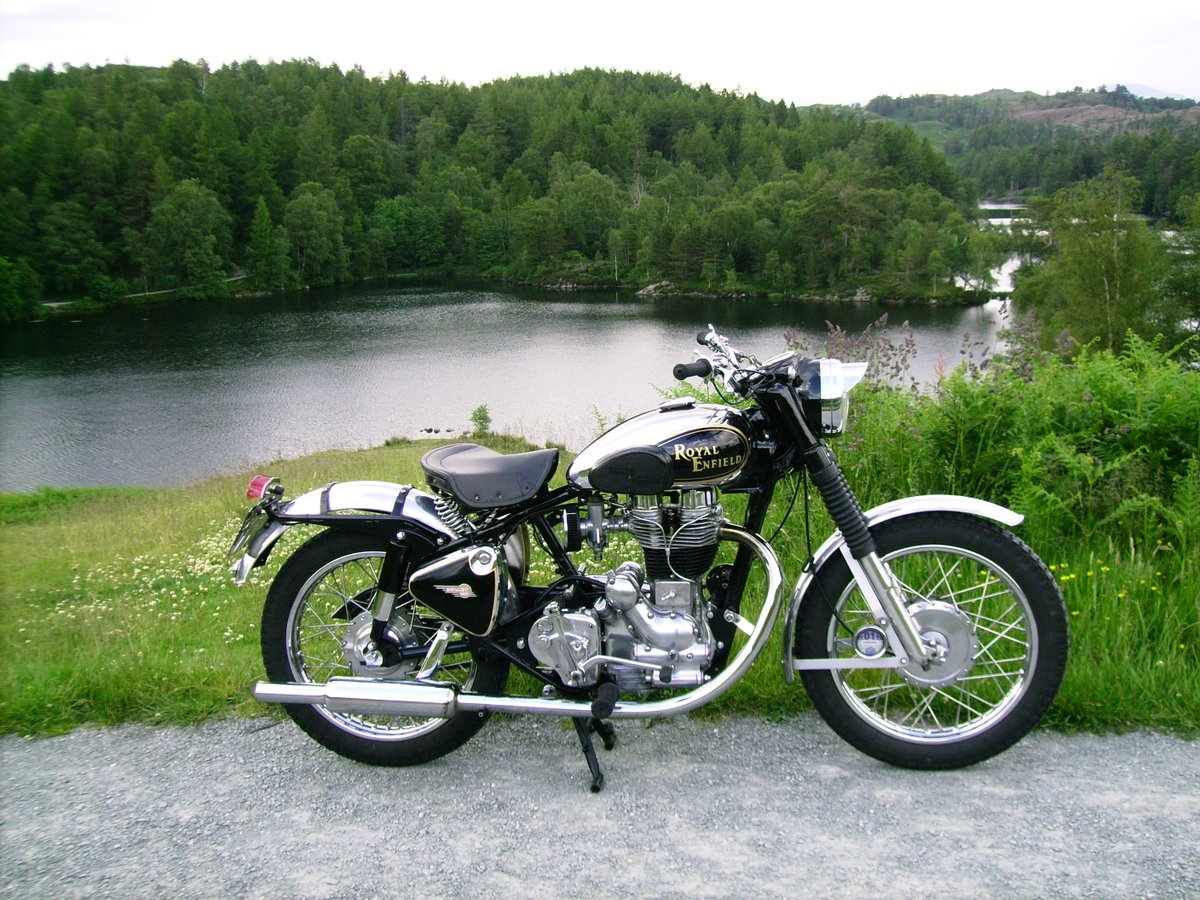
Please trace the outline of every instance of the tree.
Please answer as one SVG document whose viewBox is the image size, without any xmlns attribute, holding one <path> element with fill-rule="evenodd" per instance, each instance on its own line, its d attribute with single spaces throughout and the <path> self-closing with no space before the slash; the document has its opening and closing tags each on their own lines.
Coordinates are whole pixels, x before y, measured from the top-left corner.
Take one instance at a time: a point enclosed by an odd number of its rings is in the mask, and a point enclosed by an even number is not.
<svg viewBox="0 0 1200 900">
<path fill-rule="evenodd" d="M 316 182 L 332 187 L 339 171 L 332 127 L 323 109 L 318 106 L 311 110 L 301 121 L 297 130 L 297 146 L 295 162 L 295 183 Z"/>
<path fill-rule="evenodd" d="M 435 267 L 443 261 L 447 249 L 441 219 L 436 210 L 416 205 L 409 197 L 396 197 L 378 202 L 367 222 L 368 237 L 378 264 L 377 270 L 385 274 L 406 270 Z"/>
<path fill-rule="evenodd" d="M 725 162 L 723 150 L 713 136 L 709 127 L 703 122 L 698 122 L 690 132 L 681 132 L 676 136 L 675 149 L 677 161 L 690 161 L 700 171 L 711 178 L 724 168 Z"/>
<path fill-rule="evenodd" d="M 341 154 L 341 167 L 348 180 L 359 211 L 368 213 L 377 201 L 389 195 L 392 185 L 388 161 L 389 149 L 386 143 L 376 138 L 362 134 L 349 136 L 343 144 Z"/>
<path fill-rule="evenodd" d="M 549 197 L 529 200 L 516 208 L 512 217 L 510 246 L 520 274 L 533 274 L 559 254 L 565 248 L 565 238 L 557 204 Z"/>
<path fill-rule="evenodd" d="M 551 185 L 550 196 L 555 200 L 564 229 L 568 247 L 589 258 L 607 249 L 607 232 L 618 223 L 620 209 L 617 188 L 611 179 L 584 163 L 577 163 L 565 169 Z"/>
<path fill-rule="evenodd" d="M 297 187 L 284 212 L 284 224 L 292 245 L 295 271 L 301 285 L 320 285 L 331 284 L 341 279 L 345 270 L 347 258 L 342 232 L 343 218 L 332 191 L 317 182 L 307 182 Z"/>
<path fill-rule="evenodd" d="M 1082 344 L 1098 339 L 1102 347 L 1118 351 L 1128 329 L 1148 339 L 1163 330 L 1164 320 L 1159 288 L 1166 261 L 1165 248 L 1157 235 L 1132 213 L 1139 199 L 1136 180 L 1109 169 L 1102 175 L 1058 192 L 1040 214 L 1049 236 L 1048 256 L 1040 270 L 1016 280 L 1015 300 L 1033 309 L 1041 325 L 1043 343 L 1053 343 L 1063 331 Z"/>
<path fill-rule="evenodd" d="M 470 417 L 473 428 L 472 436 L 481 437 L 488 435 L 491 430 L 492 422 L 490 412 L 486 405 L 480 405 L 473 410 Z"/>
<path fill-rule="evenodd" d="M 146 264 L 152 284 L 158 288 L 177 289 L 182 297 L 191 298 L 217 295 L 222 291 L 230 244 L 230 217 L 215 193 L 192 178 L 179 183 L 153 211 L 145 233 Z"/>
<path fill-rule="evenodd" d="M 273 224 L 265 198 L 259 196 L 251 231 L 249 261 L 250 272 L 255 288 L 260 291 L 275 292 L 293 289 L 296 285 L 296 277 L 290 266 L 287 231 Z"/>
<path fill-rule="evenodd" d="M 1189 318 L 1200 322 L 1200 193 L 1182 200 L 1180 204 L 1182 223 L 1170 252 L 1171 262 L 1168 288 L 1181 318 Z"/>
<path fill-rule="evenodd" d="M 86 296 L 106 269 L 106 249 L 96 237 L 88 211 L 73 199 L 51 204 L 39 222 L 39 239 L 37 243 L 38 271 L 50 290 L 60 294 Z"/>
<path fill-rule="evenodd" d="M 40 296 L 41 286 L 36 274 L 24 259 L 12 262 L 0 255 L 0 321 L 9 321 L 27 318 L 36 310 Z"/>
</svg>

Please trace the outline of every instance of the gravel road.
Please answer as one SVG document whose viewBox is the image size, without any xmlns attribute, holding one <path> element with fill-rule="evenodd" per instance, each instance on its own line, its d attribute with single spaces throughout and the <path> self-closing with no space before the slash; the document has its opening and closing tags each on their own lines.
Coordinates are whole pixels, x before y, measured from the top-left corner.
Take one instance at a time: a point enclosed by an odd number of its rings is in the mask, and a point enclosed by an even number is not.
<svg viewBox="0 0 1200 900">
<path fill-rule="evenodd" d="M 2 897 L 147 897 L 385 898 L 390 897 L 769 897 L 957 896 L 972 897 L 1200 897 L 1200 743 L 1147 733 L 1097 737 L 1037 732 L 1003 755 L 968 770 L 924 774 L 891 768 L 856 753 L 811 714 L 779 724 L 740 718 L 617 723 L 619 746 L 601 757 L 608 781 L 600 795 L 588 793 L 586 768 L 569 725 L 539 718 L 494 720 L 464 748 L 434 763 L 412 769 L 378 769 L 342 760 L 307 739 L 292 724 L 268 719 L 224 721 L 186 729 L 114 728 L 36 740 L 2 737 Z"/>
</svg>

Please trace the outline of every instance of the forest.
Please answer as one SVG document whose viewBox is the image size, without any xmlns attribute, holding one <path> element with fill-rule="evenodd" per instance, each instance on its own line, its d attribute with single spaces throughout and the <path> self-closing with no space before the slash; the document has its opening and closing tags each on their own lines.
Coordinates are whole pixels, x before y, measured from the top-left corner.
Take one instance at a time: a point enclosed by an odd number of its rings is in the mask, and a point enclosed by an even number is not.
<svg viewBox="0 0 1200 900">
<path fill-rule="evenodd" d="M 1062 128 L 1046 137 L 960 97 L 948 105 L 960 119 L 953 139 L 938 147 L 903 118 L 929 118 L 921 99 L 878 98 L 865 108 L 802 107 L 686 84 L 676 76 L 585 69 L 568 74 L 500 80 L 477 87 L 409 80 L 403 72 L 379 79 L 302 59 L 261 64 L 251 60 L 211 70 L 203 61 L 157 68 L 116 65 L 14 70 L 0 88 L 0 318 L 27 318 L 49 299 L 107 304 L 129 296 L 168 291 L 183 299 L 233 292 L 280 291 L 411 272 L 458 274 L 558 285 L 644 286 L 667 281 L 676 289 L 730 294 L 753 291 L 787 296 L 946 300 L 987 285 L 990 270 L 1009 249 L 976 221 L 978 196 L 1051 192 L 1116 166 L 1140 183 L 1155 215 L 1174 219 L 1200 191 L 1200 141 L 1194 119 L 1106 137 Z M 1170 186 L 1158 184 L 1166 157 L 1172 159 Z"/>
</svg>

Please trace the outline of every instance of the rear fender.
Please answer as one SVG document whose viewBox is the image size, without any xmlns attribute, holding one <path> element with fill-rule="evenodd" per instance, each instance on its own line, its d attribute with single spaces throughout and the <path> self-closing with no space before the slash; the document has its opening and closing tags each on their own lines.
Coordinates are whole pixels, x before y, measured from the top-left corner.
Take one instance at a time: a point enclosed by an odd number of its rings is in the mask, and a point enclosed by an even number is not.
<svg viewBox="0 0 1200 900">
<path fill-rule="evenodd" d="M 243 555 L 231 566 L 235 583 L 243 584 L 251 570 L 265 563 L 274 545 L 287 530 L 297 524 L 314 524 L 329 527 L 363 527 L 368 524 L 400 530 L 406 522 L 421 526 L 451 541 L 456 537 L 445 525 L 437 513 L 434 496 L 406 485 L 374 481 L 351 481 L 330 484 L 311 491 L 263 512 L 264 520 L 246 545 Z M 356 513 L 369 514 L 365 518 Z"/>
<path fill-rule="evenodd" d="M 892 501 L 870 509 L 865 514 L 870 528 L 898 517 L 927 512 L 956 512 L 991 520 L 1010 528 L 1015 527 L 1024 520 L 1024 516 L 1002 506 L 975 498 L 956 495 L 922 495 Z M 786 614 L 783 635 L 783 657 L 785 677 L 789 683 L 795 679 L 792 658 L 796 620 L 800 607 L 813 583 L 815 574 L 828 559 L 845 548 L 845 541 L 840 532 L 836 530 L 816 551 L 812 564 L 808 566 L 796 583 Z"/>
<path fill-rule="evenodd" d="M 328 527 L 381 528 L 394 533 L 408 527 L 418 527 L 439 543 L 448 543 L 458 536 L 446 526 L 437 510 L 435 496 L 407 485 L 374 481 L 350 481 L 330 484 L 308 492 L 263 513 L 264 520 L 246 545 L 243 555 L 233 565 L 231 570 L 236 584 L 243 584 L 252 569 L 264 564 L 277 541 L 292 525 L 313 524 Z M 530 547 L 527 530 L 521 526 L 507 541 L 504 548 L 511 575 L 519 586 L 525 583 L 528 570 Z"/>
</svg>

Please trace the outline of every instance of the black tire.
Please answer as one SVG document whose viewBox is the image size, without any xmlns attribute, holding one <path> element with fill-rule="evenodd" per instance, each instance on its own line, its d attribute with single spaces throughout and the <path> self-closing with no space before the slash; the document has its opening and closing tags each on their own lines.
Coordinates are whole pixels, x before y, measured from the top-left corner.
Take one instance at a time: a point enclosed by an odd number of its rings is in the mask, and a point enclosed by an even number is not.
<svg viewBox="0 0 1200 900">
<path fill-rule="evenodd" d="M 974 764 L 1009 748 L 1041 720 L 1057 693 L 1065 669 L 1069 640 L 1066 613 L 1060 590 L 1044 563 L 1016 536 L 980 518 L 952 513 L 921 513 L 894 519 L 872 529 L 880 554 L 901 581 L 920 631 L 945 646 L 945 658 L 925 671 L 916 666 L 887 669 L 804 670 L 802 679 L 818 712 L 838 735 L 866 754 L 895 765 L 917 769 L 950 769 Z M 854 657 L 853 634 L 874 621 L 840 553 L 823 564 L 802 603 L 795 640 L 796 658 Z"/>
<path fill-rule="evenodd" d="M 261 638 L 264 663 L 270 681 L 322 683 L 332 677 L 355 674 L 342 644 L 373 599 L 386 541 L 364 531 L 328 530 L 307 541 L 281 568 L 269 591 L 264 608 Z M 374 716 L 332 712 L 320 706 L 285 704 L 286 711 L 301 728 L 322 745 L 346 757 L 373 765 L 398 766 L 419 764 L 444 755 L 465 743 L 486 722 L 486 714 L 463 711 L 448 719 Z M 507 659 L 464 653 L 446 656 L 433 678 L 439 681 L 457 681 L 465 689 L 487 694 L 503 692 L 508 672 Z M 444 620 L 406 594 L 396 599 L 392 623 L 417 645 L 426 644 Z M 386 677 L 403 679 L 419 662 L 387 672 Z"/>
</svg>

